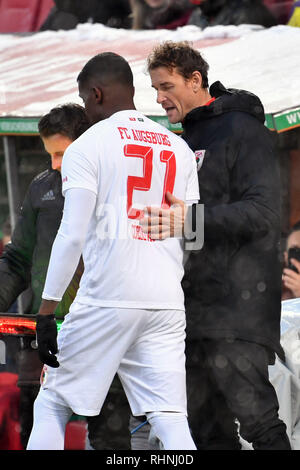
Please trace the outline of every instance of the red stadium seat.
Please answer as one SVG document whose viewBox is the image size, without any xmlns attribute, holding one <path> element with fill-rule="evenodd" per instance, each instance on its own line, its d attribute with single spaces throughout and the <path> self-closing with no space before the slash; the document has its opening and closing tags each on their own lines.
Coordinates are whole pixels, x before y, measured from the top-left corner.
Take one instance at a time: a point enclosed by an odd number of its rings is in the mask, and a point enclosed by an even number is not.
<svg viewBox="0 0 300 470">
<path fill-rule="evenodd" d="M 39 10 L 35 20 L 34 31 L 39 31 L 40 28 L 48 16 L 49 13 L 54 6 L 55 5 L 53 0 L 40 0 Z"/>
<path fill-rule="evenodd" d="M 39 7 L 40 0 L 1 0 L 0 5 L 0 33 L 28 32 L 33 32 L 35 23 Z"/>
<path fill-rule="evenodd" d="M 67 423 L 65 437 L 65 444 L 64 446 L 65 450 L 83 450 L 85 449 L 87 433 L 86 422 L 82 420 L 76 421 L 71 421 Z"/>
<path fill-rule="evenodd" d="M 19 408 L 20 390 L 17 385 L 18 376 L 15 374 L 3 372 L 0 375 L 0 450 L 24 450 L 21 444 L 20 436 L 19 413 Z"/>
<path fill-rule="evenodd" d="M 286 1 L 278 0 L 263 0 L 263 2 L 268 8 L 280 24 L 285 24 L 288 22 L 293 4 L 294 4 L 294 0 L 284 0 Z"/>
</svg>

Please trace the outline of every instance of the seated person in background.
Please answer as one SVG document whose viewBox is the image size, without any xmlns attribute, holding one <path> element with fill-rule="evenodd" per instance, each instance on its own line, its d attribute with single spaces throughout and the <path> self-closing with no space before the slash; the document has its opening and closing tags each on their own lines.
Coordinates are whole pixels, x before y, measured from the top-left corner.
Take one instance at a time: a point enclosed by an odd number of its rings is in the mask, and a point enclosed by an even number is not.
<svg viewBox="0 0 300 470">
<path fill-rule="evenodd" d="M 132 29 L 138 30 L 145 29 L 174 29 L 186 25 L 188 22 L 194 7 L 193 3 L 189 0 L 130 0 L 132 12 Z"/>
<path fill-rule="evenodd" d="M 193 13 L 189 20 L 189 24 L 194 24 L 202 28 L 209 26 L 222 25 L 258 24 L 266 27 L 270 27 L 276 25 L 277 21 L 269 9 L 264 5 L 262 0 L 203 0 L 198 8 Z"/>
<path fill-rule="evenodd" d="M 11 242 L 11 233 L 12 233 L 11 229 L 10 216 L 8 216 L 2 227 L 2 232 L 3 234 L 2 239 L 3 249 L 1 252 L 0 257 L 7 244 Z M 7 306 L 7 310 L 3 310 L 6 312 L 10 313 L 14 313 L 18 312 L 18 304 L 16 298 L 15 301 L 9 306 Z M 0 301 L 0 312 L 1 310 L 1 305 L 2 307 L 1 300 Z M 1 279 L 1 267 L 0 269 L 0 281 Z M 0 291 L 1 293 L 1 288 Z"/>
<path fill-rule="evenodd" d="M 10 218 L 8 217 L 4 223 L 2 227 L 2 231 L 3 235 L 2 238 L 3 248 L 10 242 L 11 238 L 11 227 Z"/>
<path fill-rule="evenodd" d="M 130 24 L 129 15 L 131 11 L 130 7 L 129 0 L 100 0 L 54 0 L 55 5 L 50 12 L 47 18 L 41 27 L 41 30 L 57 30 L 61 29 L 66 30 L 74 29 L 80 23 L 99 23 L 116 28 L 129 28 Z"/>
<path fill-rule="evenodd" d="M 285 267 L 283 270 L 283 274 L 282 278 L 283 284 L 282 300 L 296 298 L 300 297 L 300 221 L 298 221 L 291 229 L 288 235 L 286 243 L 286 249 L 284 253 L 284 257 Z"/>
</svg>

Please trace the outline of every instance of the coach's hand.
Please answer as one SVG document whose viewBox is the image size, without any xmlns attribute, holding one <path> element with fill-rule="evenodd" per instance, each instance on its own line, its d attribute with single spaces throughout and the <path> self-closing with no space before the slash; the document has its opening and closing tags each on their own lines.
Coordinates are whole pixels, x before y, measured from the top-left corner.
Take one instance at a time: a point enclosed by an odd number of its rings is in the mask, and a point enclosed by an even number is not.
<svg viewBox="0 0 300 470">
<path fill-rule="evenodd" d="M 148 233 L 151 239 L 163 240 L 167 238 L 174 237 L 183 238 L 184 230 L 184 224 L 187 211 L 184 201 L 177 199 L 174 195 L 167 191 L 166 198 L 171 207 L 158 208 L 158 207 L 147 206 L 146 209 L 148 216 L 146 216 L 139 221 L 140 225 L 145 233 Z"/>
<path fill-rule="evenodd" d="M 57 327 L 55 318 L 54 314 L 43 315 L 38 313 L 36 316 L 36 336 L 38 348 L 39 358 L 43 363 L 55 368 L 59 367 L 59 363 L 55 355 L 58 351 L 57 340 Z"/>
</svg>

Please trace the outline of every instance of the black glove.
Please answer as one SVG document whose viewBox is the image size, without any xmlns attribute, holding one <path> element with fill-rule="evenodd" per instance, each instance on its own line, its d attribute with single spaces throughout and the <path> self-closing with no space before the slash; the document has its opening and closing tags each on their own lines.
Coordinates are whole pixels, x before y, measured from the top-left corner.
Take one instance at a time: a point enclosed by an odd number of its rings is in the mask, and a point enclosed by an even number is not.
<svg viewBox="0 0 300 470">
<path fill-rule="evenodd" d="M 36 338 L 38 347 L 38 351 L 40 359 L 43 363 L 55 368 L 59 367 L 59 363 L 55 355 L 58 351 L 57 340 L 57 327 L 54 314 L 48 315 L 41 315 L 37 314 L 36 317 Z"/>
</svg>

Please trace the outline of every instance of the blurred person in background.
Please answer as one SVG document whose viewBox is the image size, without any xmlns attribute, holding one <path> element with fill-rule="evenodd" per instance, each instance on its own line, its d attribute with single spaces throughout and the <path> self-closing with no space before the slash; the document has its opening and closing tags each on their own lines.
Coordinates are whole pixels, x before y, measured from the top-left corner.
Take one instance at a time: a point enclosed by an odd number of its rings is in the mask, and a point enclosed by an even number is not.
<svg viewBox="0 0 300 470">
<path fill-rule="evenodd" d="M 12 336 L 8 336 L 5 338 L 6 350 L 6 357 L 5 364 L 0 363 L 0 372 L 4 371 L 16 373 L 18 368 L 18 342 Z M 5 247 L 11 240 L 11 227 L 10 216 L 8 216 L 2 226 L 2 245 L 3 247 L 2 252 L 0 249 L 0 257 Z M 18 305 L 17 300 L 4 312 L 2 312 L 0 307 L 0 313 L 14 313 L 18 312 Z M 0 280 L 1 283 L 1 277 Z"/>
<path fill-rule="evenodd" d="M 7 244 L 11 242 L 11 237 L 12 233 L 11 226 L 10 217 L 8 217 L 4 223 L 2 227 L 2 231 L 3 235 L 2 240 L 3 245 L 3 251 L 4 250 Z M 17 300 L 15 300 L 8 308 L 8 309 L 4 311 L 10 313 L 14 313 L 18 312 L 18 307 Z M 1 310 L 1 304 L 0 306 L 0 312 Z M 2 250 L 1 254 L 1 256 L 3 252 Z"/>
<path fill-rule="evenodd" d="M 61 29 L 66 30 L 74 29 L 80 23 L 99 23 L 116 28 L 130 28 L 130 23 L 129 16 L 131 11 L 130 7 L 129 0 L 115 0 L 111 1 L 107 0 L 54 0 L 55 5 L 50 12 L 47 18 L 40 29 L 41 31 L 48 30 L 57 30 Z"/>
<path fill-rule="evenodd" d="M 11 227 L 10 218 L 8 217 L 4 223 L 2 227 L 2 238 L 3 248 L 10 242 L 11 238 Z"/>
<path fill-rule="evenodd" d="M 300 0 L 295 0 L 293 5 L 292 6 L 288 22 L 288 26 L 299 27 L 300 27 Z"/>
<path fill-rule="evenodd" d="M 4 222 L 2 226 L 2 230 L 0 232 L 0 257 L 2 253 L 5 245 L 10 242 L 11 236 L 11 229 L 10 218 L 8 217 Z"/>
<path fill-rule="evenodd" d="M 276 25 L 277 21 L 269 9 L 264 4 L 262 0 L 203 0 L 198 8 L 196 8 L 191 17 L 189 23 L 197 25 L 203 29 L 208 26 L 223 25 L 258 24 L 266 27 L 270 27 Z"/>
<path fill-rule="evenodd" d="M 282 277 L 283 285 L 282 300 L 296 298 L 300 298 L 300 221 L 298 221 L 291 229 L 287 237 L 286 244 L 286 248 L 284 254 L 284 261 L 285 265 Z"/>
<path fill-rule="evenodd" d="M 131 16 L 132 18 L 132 29 L 138 30 L 147 29 L 174 29 L 186 25 L 188 22 L 195 5 L 189 0 L 130 0 L 132 12 Z"/>
</svg>

